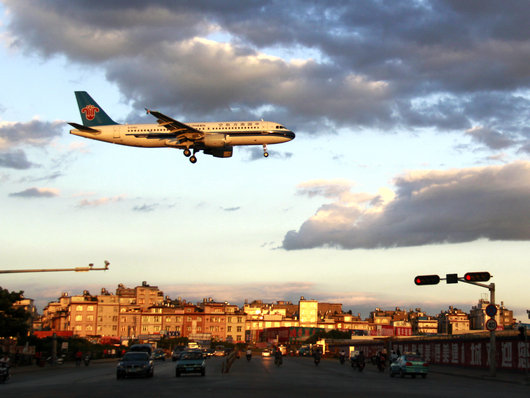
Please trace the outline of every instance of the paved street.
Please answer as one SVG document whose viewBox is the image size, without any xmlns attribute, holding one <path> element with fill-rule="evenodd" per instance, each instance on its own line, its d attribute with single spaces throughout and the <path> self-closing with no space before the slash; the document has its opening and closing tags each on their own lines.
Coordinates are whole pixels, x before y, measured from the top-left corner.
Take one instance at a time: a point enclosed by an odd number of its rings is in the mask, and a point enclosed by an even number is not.
<svg viewBox="0 0 530 398">
<path fill-rule="evenodd" d="M 368 366 L 363 373 L 356 372 L 347 364 L 341 366 L 337 360 L 324 360 L 317 368 L 310 358 L 286 358 L 280 368 L 275 367 L 273 358 L 254 357 L 249 363 L 244 358 L 235 361 L 229 374 L 221 374 L 222 358 L 209 358 L 206 377 L 192 375 L 175 378 L 174 361 L 156 362 L 155 375 L 152 379 L 137 379 L 115 380 L 115 362 L 95 363 L 90 366 L 77 368 L 71 364 L 50 368 L 27 370 L 15 370 L 12 378 L 6 385 L 0 385 L 0 396 L 21 398 L 28 397 L 184 397 L 221 397 L 242 398 L 275 397 L 285 394 L 289 397 L 317 397 L 346 394 L 350 397 L 468 397 L 472 396 L 489 397 L 529 397 L 530 386 L 526 385 L 454 376 L 432 372 L 426 379 L 416 378 L 390 378 L 388 373 L 379 373 L 373 366 Z"/>
</svg>

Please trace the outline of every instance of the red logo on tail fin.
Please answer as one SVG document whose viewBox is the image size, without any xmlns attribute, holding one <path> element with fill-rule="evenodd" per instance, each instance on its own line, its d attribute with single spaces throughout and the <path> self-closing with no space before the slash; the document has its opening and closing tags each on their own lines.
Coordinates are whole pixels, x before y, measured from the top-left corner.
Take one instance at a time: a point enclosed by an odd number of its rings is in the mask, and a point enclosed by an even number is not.
<svg viewBox="0 0 530 398">
<path fill-rule="evenodd" d="M 81 112 L 85 114 L 87 120 L 92 120 L 95 118 L 95 114 L 101 110 L 97 107 L 93 105 L 88 105 L 81 109 Z"/>
</svg>

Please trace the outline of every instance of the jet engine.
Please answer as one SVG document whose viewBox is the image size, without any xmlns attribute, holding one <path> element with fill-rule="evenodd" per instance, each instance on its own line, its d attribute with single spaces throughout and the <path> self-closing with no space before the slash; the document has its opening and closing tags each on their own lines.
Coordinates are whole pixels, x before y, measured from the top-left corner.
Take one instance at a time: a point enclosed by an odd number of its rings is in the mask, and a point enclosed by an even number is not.
<svg viewBox="0 0 530 398">
<path fill-rule="evenodd" d="M 221 148 L 226 146 L 231 143 L 230 142 L 230 138 L 226 136 L 228 135 L 222 134 L 208 134 L 204 136 L 204 140 L 203 142 L 205 147 L 208 148 Z"/>
<path fill-rule="evenodd" d="M 211 155 L 215 157 L 222 158 L 227 158 L 232 156 L 233 152 L 233 147 L 229 146 L 224 146 L 226 147 L 216 148 L 205 148 L 204 151 L 205 154 Z"/>
</svg>

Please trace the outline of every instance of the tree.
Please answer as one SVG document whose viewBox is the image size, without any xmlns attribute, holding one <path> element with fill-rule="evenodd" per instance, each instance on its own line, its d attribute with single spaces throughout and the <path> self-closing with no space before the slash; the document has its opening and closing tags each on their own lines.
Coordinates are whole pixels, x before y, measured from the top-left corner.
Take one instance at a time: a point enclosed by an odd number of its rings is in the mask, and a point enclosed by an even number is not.
<svg viewBox="0 0 530 398">
<path fill-rule="evenodd" d="M 23 291 L 15 292 L 11 292 L 0 287 L 0 337 L 18 337 L 27 335 L 29 327 L 28 322 L 30 315 L 24 308 L 14 306 L 15 302 L 24 298 Z"/>
</svg>

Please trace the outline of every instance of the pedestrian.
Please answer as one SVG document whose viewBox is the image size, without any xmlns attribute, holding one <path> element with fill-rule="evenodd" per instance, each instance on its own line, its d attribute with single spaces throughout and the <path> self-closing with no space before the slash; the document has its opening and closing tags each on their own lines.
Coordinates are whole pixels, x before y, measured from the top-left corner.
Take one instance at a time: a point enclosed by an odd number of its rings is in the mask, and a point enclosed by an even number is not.
<svg viewBox="0 0 530 398">
<path fill-rule="evenodd" d="M 75 354 L 76 367 L 79 367 L 81 363 L 82 357 L 82 353 L 79 349 Z"/>
</svg>

